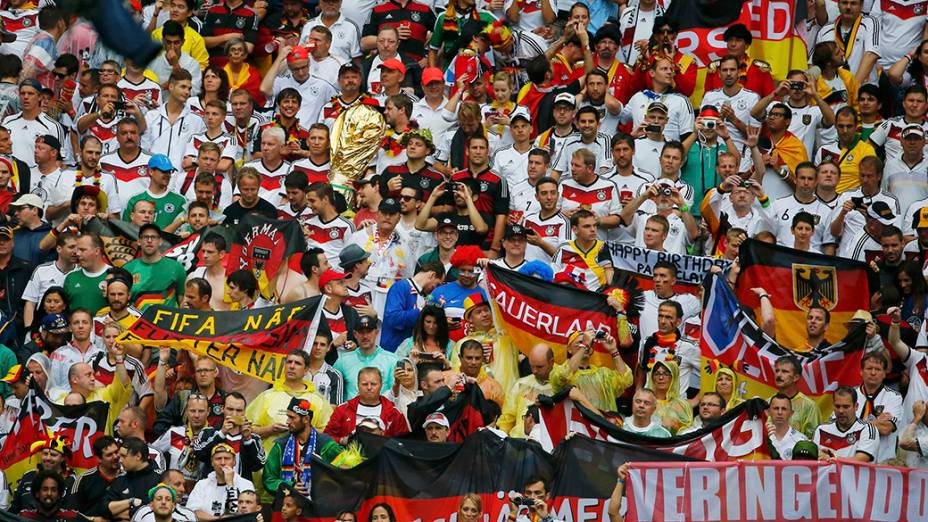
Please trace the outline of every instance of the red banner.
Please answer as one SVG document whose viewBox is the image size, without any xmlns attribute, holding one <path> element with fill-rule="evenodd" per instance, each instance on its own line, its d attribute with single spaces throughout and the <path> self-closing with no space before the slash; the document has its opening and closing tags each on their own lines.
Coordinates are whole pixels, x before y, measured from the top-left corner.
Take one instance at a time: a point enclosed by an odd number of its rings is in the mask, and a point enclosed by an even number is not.
<svg viewBox="0 0 928 522">
<path fill-rule="evenodd" d="M 874 465 L 845 460 L 829 462 L 807 461 L 746 461 L 722 463 L 700 462 L 637 462 L 632 464 L 627 481 L 628 510 L 625 519 L 640 521 L 691 520 L 740 522 L 776 520 L 857 521 L 885 520 L 911 521 L 928 519 L 928 470 Z"/>
</svg>

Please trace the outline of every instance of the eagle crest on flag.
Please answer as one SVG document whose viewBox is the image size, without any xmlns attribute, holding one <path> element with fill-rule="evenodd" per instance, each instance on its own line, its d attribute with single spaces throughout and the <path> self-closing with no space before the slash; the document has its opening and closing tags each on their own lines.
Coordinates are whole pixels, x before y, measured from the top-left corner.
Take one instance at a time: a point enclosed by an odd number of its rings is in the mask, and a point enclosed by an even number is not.
<svg viewBox="0 0 928 522">
<path fill-rule="evenodd" d="M 836 267 L 793 263 L 792 268 L 793 296 L 795 305 L 806 312 L 813 307 L 821 307 L 829 311 L 836 306 L 838 300 L 836 280 Z"/>
</svg>

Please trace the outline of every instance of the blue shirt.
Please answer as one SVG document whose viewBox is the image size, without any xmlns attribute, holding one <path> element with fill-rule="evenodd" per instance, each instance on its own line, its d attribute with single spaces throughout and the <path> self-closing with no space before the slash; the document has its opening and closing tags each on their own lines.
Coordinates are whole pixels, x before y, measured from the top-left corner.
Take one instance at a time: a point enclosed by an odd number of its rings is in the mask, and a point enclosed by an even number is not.
<svg viewBox="0 0 928 522">
<path fill-rule="evenodd" d="M 338 359 L 333 367 L 341 372 L 344 380 L 344 401 L 350 400 L 358 395 L 358 374 L 361 369 L 368 367 L 374 367 L 380 370 L 382 378 L 382 392 L 392 388 L 396 363 L 399 359 L 396 355 L 378 346 L 372 354 L 368 355 L 363 354 L 359 348 L 352 351 L 340 353 Z"/>
<path fill-rule="evenodd" d="M 436 288 L 431 295 L 431 300 L 436 304 L 444 309 L 448 317 L 453 318 L 459 318 L 463 317 L 464 311 L 464 302 L 467 297 L 475 292 L 481 294 L 486 301 L 487 297 L 485 292 L 481 287 L 469 288 L 465 288 L 456 281 L 452 282 L 446 283 Z"/>
</svg>

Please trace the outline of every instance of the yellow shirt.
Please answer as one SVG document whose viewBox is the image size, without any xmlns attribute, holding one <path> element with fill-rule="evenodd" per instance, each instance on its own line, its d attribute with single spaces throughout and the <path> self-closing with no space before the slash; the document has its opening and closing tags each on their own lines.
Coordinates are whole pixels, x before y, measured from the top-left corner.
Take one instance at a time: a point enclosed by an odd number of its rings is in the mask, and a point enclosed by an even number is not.
<svg viewBox="0 0 928 522">
<path fill-rule="evenodd" d="M 535 401 L 539 395 L 552 395 L 553 393 L 550 381 L 543 384 L 532 374 L 517 380 L 511 389 L 506 394 L 501 414 L 497 422 L 497 427 L 513 437 L 524 438 L 528 435 L 524 431 L 524 424 L 522 420 L 528 409 Z"/>
<path fill-rule="evenodd" d="M 203 37 L 198 33 L 188 24 L 184 26 L 184 41 L 181 50 L 187 53 L 199 63 L 201 70 L 205 70 L 209 63 L 209 55 Z M 156 41 L 162 41 L 162 35 L 163 27 L 159 27 L 152 32 L 151 37 Z"/>
<path fill-rule="evenodd" d="M 504 393 L 508 393 L 511 387 L 518 378 L 518 352 L 508 336 L 498 335 L 494 328 L 487 332 L 477 332 L 460 340 L 455 344 L 450 362 L 454 370 L 458 371 L 460 367 L 460 345 L 467 340 L 475 340 L 482 343 L 488 341 L 493 343 L 493 361 L 484 367 L 489 375 L 499 383 Z"/>
<path fill-rule="evenodd" d="M 333 412 L 333 408 L 315 389 L 311 383 L 306 383 L 307 387 L 304 391 L 296 393 L 284 388 L 282 381 L 271 388 L 260 393 L 246 408 L 246 417 L 255 427 L 262 427 L 269 426 L 275 423 L 285 423 L 287 419 L 286 412 L 288 406 L 293 397 L 309 400 L 313 410 L 312 424 L 319 432 L 324 430 Z M 263 441 L 265 452 L 269 452 L 276 439 L 283 435 L 265 437 Z"/>
<path fill-rule="evenodd" d="M 845 149 L 841 149 L 839 158 L 841 161 L 839 165 L 841 175 L 835 191 L 839 194 L 856 189 L 860 187 L 859 173 L 859 167 L 861 162 L 865 157 L 872 156 L 876 156 L 876 151 L 867 140 L 858 140 L 854 147 L 849 151 Z"/>
</svg>

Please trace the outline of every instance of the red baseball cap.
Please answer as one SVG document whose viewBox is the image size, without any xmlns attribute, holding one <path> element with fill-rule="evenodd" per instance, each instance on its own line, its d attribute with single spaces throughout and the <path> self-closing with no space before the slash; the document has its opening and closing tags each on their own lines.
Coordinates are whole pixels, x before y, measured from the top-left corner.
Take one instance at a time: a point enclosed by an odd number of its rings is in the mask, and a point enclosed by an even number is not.
<svg viewBox="0 0 928 522">
<path fill-rule="evenodd" d="M 343 280 L 350 276 L 344 273 L 331 269 L 324 272 L 320 275 L 319 284 L 319 288 L 322 289 L 330 282 L 338 280 Z"/>
<path fill-rule="evenodd" d="M 296 61 L 305 60 L 309 60 L 309 51 L 306 47 L 297 46 L 292 48 L 291 48 L 289 53 L 287 57 L 287 62 L 290 63 Z"/>
<path fill-rule="evenodd" d="M 384 68 L 393 70 L 398 71 L 405 75 L 406 73 L 406 68 L 402 61 L 396 58 L 389 58 L 379 65 L 379 68 Z"/>
<path fill-rule="evenodd" d="M 426 85 L 435 81 L 444 82 L 444 76 L 442 72 L 439 68 L 435 67 L 429 67 L 423 70 L 422 77 L 422 85 Z"/>
</svg>

